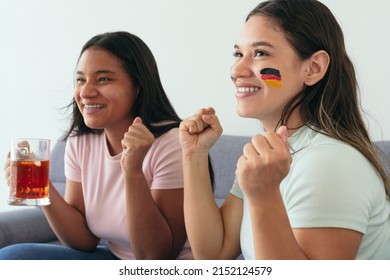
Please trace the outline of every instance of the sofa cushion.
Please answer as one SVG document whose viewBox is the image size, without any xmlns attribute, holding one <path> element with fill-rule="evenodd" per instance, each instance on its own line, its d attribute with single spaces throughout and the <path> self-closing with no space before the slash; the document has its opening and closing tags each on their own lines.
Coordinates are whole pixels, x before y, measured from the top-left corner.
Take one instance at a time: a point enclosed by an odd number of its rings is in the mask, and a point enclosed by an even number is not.
<svg viewBox="0 0 390 280">
<path fill-rule="evenodd" d="M 210 151 L 210 155 L 215 177 L 214 195 L 217 203 L 220 206 L 229 193 L 235 178 L 235 172 L 237 160 L 242 154 L 243 146 L 251 141 L 251 137 L 247 136 L 225 135 L 222 134 Z M 52 182 L 60 193 L 64 194 L 65 187 L 64 162 L 65 141 L 58 141 L 53 148 L 51 157 L 50 178 Z M 388 160 L 390 157 L 390 141 L 376 141 L 375 144 L 383 153 L 381 158 L 389 175 L 390 173 L 390 165 Z"/>
<path fill-rule="evenodd" d="M 213 166 L 215 180 L 214 191 L 214 196 L 217 203 L 220 207 L 223 202 L 229 193 L 234 181 L 235 175 L 236 164 L 239 158 L 242 154 L 243 146 L 251 141 L 251 137 L 243 136 L 221 135 L 217 142 L 213 146 L 210 151 L 211 162 Z"/>
<path fill-rule="evenodd" d="M 385 168 L 387 172 L 388 176 L 390 176 L 390 141 L 376 141 L 375 144 L 378 148 L 380 152 L 380 157 Z"/>
<path fill-rule="evenodd" d="M 12 211 L 6 211 L 1 213 L 0 222 L 0 248 L 11 244 L 29 242 L 49 242 L 57 239 L 50 227 L 40 207 L 26 207 L 28 208 Z"/>
<path fill-rule="evenodd" d="M 51 152 L 50 168 L 49 172 L 50 172 L 49 176 L 51 181 L 57 190 L 58 191 L 63 195 L 64 195 L 65 189 L 66 178 L 64 174 L 64 160 L 65 148 L 66 142 L 61 140 L 57 142 L 56 143 Z"/>
</svg>

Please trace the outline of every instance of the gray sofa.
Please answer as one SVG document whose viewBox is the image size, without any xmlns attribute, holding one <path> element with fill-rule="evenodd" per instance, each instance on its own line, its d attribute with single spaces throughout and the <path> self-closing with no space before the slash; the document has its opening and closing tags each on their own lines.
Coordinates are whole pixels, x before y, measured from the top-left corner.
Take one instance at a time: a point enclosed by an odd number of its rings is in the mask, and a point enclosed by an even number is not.
<svg viewBox="0 0 390 280">
<path fill-rule="evenodd" d="M 25 209 L 19 209 L 15 211 L 9 211 L 0 213 L 0 248 L 12 244 L 26 242 L 50 242 L 54 243 L 58 242 L 56 237 L 50 227 L 40 207 L 25 207 Z M 233 182 L 236 162 L 242 151 L 242 146 L 251 139 L 249 137 L 222 135 L 211 151 L 211 155 L 215 176 L 215 199 L 220 206 L 228 193 Z M 63 160 L 65 144 L 64 142 L 57 142 L 52 151 L 51 157 L 50 174 L 50 178 L 53 184 L 59 192 L 63 194 L 65 187 L 64 164 Z"/>
<path fill-rule="evenodd" d="M 12 244 L 26 242 L 58 242 L 56 237 L 47 222 L 40 207 L 26 207 L 26 209 L 19 209 L 16 211 L 0 212 L 0 248 Z M 242 153 L 242 148 L 244 144 L 250 141 L 250 137 L 226 135 L 222 135 L 214 146 L 210 152 L 215 176 L 215 200 L 220 206 L 228 194 L 233 183 L 236 164 L 237 160 Z M 65 186 L 65 178 L 63 170 L 63 159 L 65 142 L 58 142 L 54 147 L 52 151 L 50 177 L 52 182 L 57 189 L 63 194 Z M 389 158 L 390 154 L 390 141 L 376 142 L 377 145 Z"/>
</svg>

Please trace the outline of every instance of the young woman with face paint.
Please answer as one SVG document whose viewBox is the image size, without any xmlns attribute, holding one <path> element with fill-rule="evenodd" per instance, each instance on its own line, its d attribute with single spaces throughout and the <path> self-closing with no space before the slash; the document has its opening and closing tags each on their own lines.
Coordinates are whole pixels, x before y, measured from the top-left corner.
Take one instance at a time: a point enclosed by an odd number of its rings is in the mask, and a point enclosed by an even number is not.
<svg viewBox="0 0 390 280">
<path fill-rule="evenodd" d="M 251 143 L 246 144 L 237 165 L 236 178 L 230 194 L 220 209 L 214 202 L 208 175 L 207 153 L 223 131 L 213 108 L 202 109 L 181 123 L 180 131 L 184 168 L 184 207 L 187 232 L 194 256 L 199 259 L 233 259 L 242 252 L 244 257 L 250 259 L 390 259 L 390 203 L 388 198 L 390 183 L 368 134 L 359 106 L 357 83 L 353 66 L 346 52 L 342 30 L 334 17 L 327 7 L 315 0 L 272 0 L 261 3 L 249 14 L 234 49 L 235 63 L 231 70 L 231 76 L 236 89 L 237 111 L 240 117 L 258 119 L 266 132 L 252 137 Z"/>
</svg>

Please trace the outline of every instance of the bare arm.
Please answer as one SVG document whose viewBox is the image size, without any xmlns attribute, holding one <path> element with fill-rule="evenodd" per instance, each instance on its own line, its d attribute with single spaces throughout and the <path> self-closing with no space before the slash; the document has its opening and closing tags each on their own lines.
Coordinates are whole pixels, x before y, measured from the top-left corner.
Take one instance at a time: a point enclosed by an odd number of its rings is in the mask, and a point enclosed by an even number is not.
<svg viewBox="0 0 390 280">
<path fill-rule="evenodd" d="M 345 259 L 355 259 L 363 235 L 361 233 L 351 230 L 339 228 L 312 228 L 292 229 L 280 195 L 276 191 L 275 195 L 264 196 L 263 200 L 259 200 L 255 203 L 250 203 L 250 208 L 255 247 L 256 259 L 332 259 L 336 260 Z"/>
<path fill-rule="evenodd" d="M 184 194 L 184 209 L 187 233 L 192 250 L 195 259 L 234 259 L 240 254 L 240 247 L 239 240 L 242 215 L 242 201 L 234 196 L 230 194 L 220 209 L 216 204 L 212 192 L 207 165 L 207 156 L 205 156 L 205 160 L 201 162 L 189 159 L 183 159 L 184 171 L 184 183 L 185 187 Z"/>
<path fill-rule="evenodd" d="M 127 214 L 130 244 L 137 259 L 175 259 L 183 247 L 186 239 L 183 212 L 183 189 L 165 190 L 150 190 L 142 173 L 138 174 L 133 174 L 126 176 L 126 194 Z"/>
<path fill-rule="evenodd" d="M 242 201 L 234 196 L 230 195 L 220 210 L 216 204 L 212 192 L 208 166 L 208 151 L 222 132 L 220 125 L 213 109 L 201 109 L 197 114 L 181 123 L 180 130 L 180 137 L 183 153 L 184 191 L 184 208 L 186 227 L 191 247 L 195 258 L 198 259 L 233 259 L 240 253 L 239 238 L 239 234 L 242 215 Z"/>
<path fill-rule="evenodd" d="M 236 172 L 239 183 L 248 200 L 255 247 L 255 254 L 257 259 L 355 259 L 362 237 L 362 234 L 352 230 L 337 228 L 322 228 L 292 229 L 282 198 L 279 187 L 281 182 L 288 172 L 291 159 L 288 147 L 286 128 L 282 128 L 276 133 L 268 132 L 263 136 L 257 135 L 252 138 L 252 143 L 245 146 L 243 156 L 239 159 Z"/>
<path fill-rule="evenodd" d="M 42 207 L 43 211 L 49 223 L 56 235 L 63 244 L 80 250 L 94 250 L 99 242 L 100 239 L 93 234 L 88 227 L 85 217 L 85 213 L 81 183 L 75 182 L 67 179 L 66 187 L 65 200 L 56 190 L 51 183 L 50 188 L 50 193 L 51 205 Z"/>
<path fill-rule="evenodd" d="M 136 117 L 122 140 L 122 145 L 125 149 L 122 158 L 121 163 L 125 181 L 127 217 L 128 221 L 130 244 L 137 259 L 175 259 L 183 247 L 186 239 L 183 211 L 183 189 L 161 190 L 151 190 L 145 178 L 142 168 L 143 161 L 155 138 L 148 129 L 142 124 L 142 120 Z"/>
</svg>

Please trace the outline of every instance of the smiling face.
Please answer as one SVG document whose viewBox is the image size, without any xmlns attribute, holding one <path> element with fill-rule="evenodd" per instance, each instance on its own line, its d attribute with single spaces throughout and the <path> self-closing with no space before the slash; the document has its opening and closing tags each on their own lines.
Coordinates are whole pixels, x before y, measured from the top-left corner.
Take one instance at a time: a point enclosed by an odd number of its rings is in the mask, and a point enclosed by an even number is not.
<svg viewBox="0 0 390 280">
<path fill-rule="evenodd" d="M 307 67 L 307 63 L 299 59 L 298 55 L 274 21 L 266 17 L 257 15 L 250 18 L 245 24 L 235 47 L 235 54 L 236 60 L 231 70 L 231 76 L 236 87 L 237 109 L 237 113 L 242 117 L 254 118 L 261 121 L 263 126 L 267 130 L 274 130 L 281 117 L 283 109 L 289 100 L 303 90 L 305 86 L 305 82 Z M 295 126 L 302 123 L 297 110 L 289 120 L 290 126 Z"/>
<path fill-rule="evenodd" d="M 136 90 L 129 76 L 125 71 L 117 58 L 105 50 L 90 48 L 85 51 L 80 57 L 77 69 L 76 80 L 76 85 L 74 93 L 74 97 L 79 109 L 83 116 L 85 124 L 89 127 L 95 129 L 103 129 L 122 134 L 127 130 L 133 118 L 131 114 L 136 97 Z"/>
</svg>

